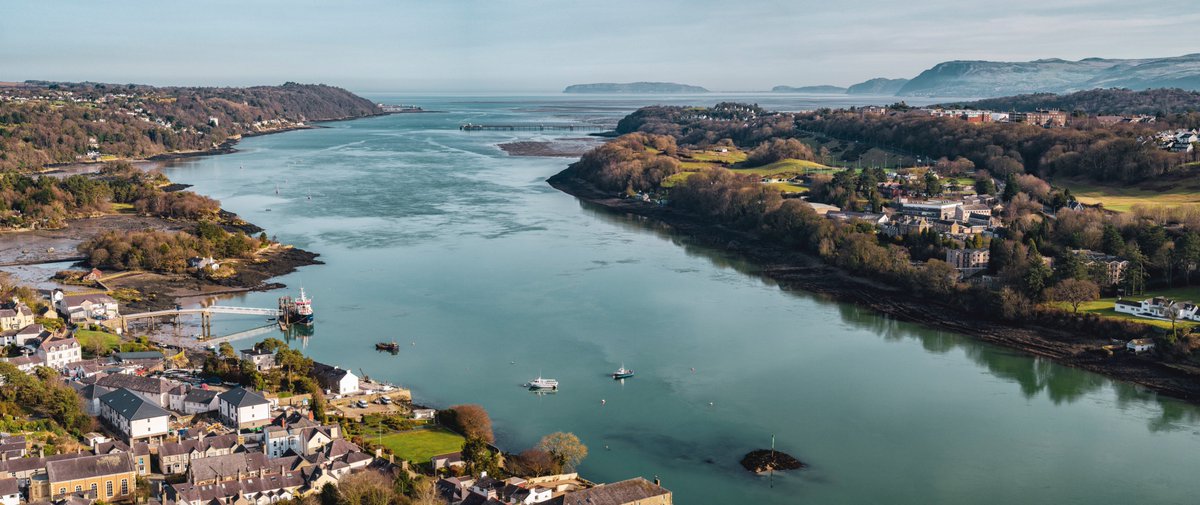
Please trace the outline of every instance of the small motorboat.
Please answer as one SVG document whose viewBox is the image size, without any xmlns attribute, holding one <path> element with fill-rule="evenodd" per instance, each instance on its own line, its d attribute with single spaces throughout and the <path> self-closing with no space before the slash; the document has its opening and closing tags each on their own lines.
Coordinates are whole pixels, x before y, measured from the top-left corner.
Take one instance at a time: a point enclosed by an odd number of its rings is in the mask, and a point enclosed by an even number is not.
<svg viewBox="0 0 1200 505">
<path fill-rule="evenodd" d="M 543 378 L 539 376 L 539 377 L 526 383 L 524 386 L 532 390 L 557 390 L 558 386 L 558 381 L 554 379 Z"/>
<path fill-rule="evenodd" d="M 627 369 L 622 365 L 621 367 L 611 374 L 614 379 L 621 379 L 630 378 L 634 376 L 635 372 L 631 369 Z"/>
<path fill-rule="evenodd" d="M 385 351 L 395 353 L 399 352 L 399 345 L 394 341 L 389 343 L 385 342 L 380 342 L 375 345 L 377 351 Z"/>
</svg>

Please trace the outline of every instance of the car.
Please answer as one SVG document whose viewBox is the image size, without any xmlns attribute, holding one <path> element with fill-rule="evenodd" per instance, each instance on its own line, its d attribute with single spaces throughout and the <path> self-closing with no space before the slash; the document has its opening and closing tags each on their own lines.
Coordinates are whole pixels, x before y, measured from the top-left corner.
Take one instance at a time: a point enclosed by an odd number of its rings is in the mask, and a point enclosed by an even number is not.
<svg viewBox="0 0 1200 505">
<path fill-rule="evenodd" d="M 354 405 L 360 408 L 366 408 L 368 407 L 368 403 L 364 400 L 360 400 Z"/>
<path fill-rule="evenodd" d="M 389 405 L 393 403 L 393 401 L 388 397 L 382 397 L 379 399 L 379 403 L 385 405 Z"/>
</svg>

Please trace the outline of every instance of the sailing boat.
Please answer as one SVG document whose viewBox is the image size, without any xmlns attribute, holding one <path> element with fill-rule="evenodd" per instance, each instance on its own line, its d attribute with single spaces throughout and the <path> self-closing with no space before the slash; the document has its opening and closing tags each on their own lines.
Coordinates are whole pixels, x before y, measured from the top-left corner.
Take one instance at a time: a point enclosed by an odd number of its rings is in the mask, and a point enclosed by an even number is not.
<svg viewBox="0 0 1200 505">
<path fill-rule="evenodd" d="M 622 366 L 617 370 L 611 374 L 613 378 L 618 380 L 633 377 L 635 373 L 633 369 L 626 369 L 622 362 Z"/>
</svg>

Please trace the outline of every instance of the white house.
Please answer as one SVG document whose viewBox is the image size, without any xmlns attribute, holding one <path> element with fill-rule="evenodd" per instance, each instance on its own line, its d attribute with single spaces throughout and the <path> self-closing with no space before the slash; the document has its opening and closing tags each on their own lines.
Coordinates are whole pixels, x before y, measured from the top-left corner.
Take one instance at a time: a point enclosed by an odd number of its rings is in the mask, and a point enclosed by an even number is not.
<svg viewBox="0 0 1200 505">
<path fill-rule="evenodd" d="M 20 501 L 20 494 L 19 483 L 16 479 L 10 478 L 6 478 L 4 479 L 0 479 L 0 505 L 19 505 Z"/>
<path fill-rule="evenodd" d="M 201 413 L 210 412 L 218 410 L 218 391 L 193 388 L 187 392 L 181 403 L 181 411 L 187 415 L 192 415 Z"/>
<path fill-rule="evenodd" d="M 1151 350 L 1155 347 L 1155 345 L 1152 339 L 1145 338 L 1143 339 L 1136 339 L 1130 340 L 1127 344 L 1127 349 L 1135 353 L 1139 353 Z"/>
<path fill-rule="evenodd" d="M 351 371 L 335 366 L 328 365 L 313 361 L 313 374 L 319 385 L 334 394 L 343 395 L 352 394 L 359 391 L 359 379 Z"/>
<path fill-rule="evenodd" d="M 271 420 L 270 413 L 270 403 L 264 396 L 257 392 L 240 387 L 222 393 L 217 396 L 219 414 L 223 423 L 230 427 L 237 429 L 243 429 L 254 428 L 270 424 Z"/>
<path fill-rule="evenodd" d="M 66 295 L 62 290 L 55 290 L 51 296 L 56 310 L 71 322 L 78 322 L 90 320 L 102 320 L 113 319 L 119 316 L 119 310 L 117 301 L 109 296 L 102 294 Z"/>
<path fill-rule="evenodd" d="M 63 370 L 68 364 L 81 361 L 82 357 L 80 343 L 73 337 L 65 338 L 47 338 L 40 343 L 36 351 L 36 355 L 42 360 L 45 366 L 57 370 Z"/>
<path fill-rule="evenodd" d="M 1170 320 L 1169 308 L 1176 310 L 1175 319 L 1182 321 L 1200 321 L 1200 308 L 1190 301 L 1178 302 L 1162 297 L 1156 297 L 1139 301 L 1117 300 L 1114 305 L 1114 311 L 1122 313 L 1127 313 L 1138 317 L 1163 320 Z"/>
<path fill-rule="evenodd" d="M 126 389 L 119 389 L 106 394 L 100 398 L 100 417 L 112 428 L 119 433 L 127 444 L 132 444 L 136 441 L 145 440 L 159 441 L 169 432 L 169 412 Z"/>
<path fill-rule="evenodd" d="M 277 368 L 275 354 L 269 351 L 265 351 L 257 349 L 252 348 L 248 349 L 244 349 L 240 351 L 240 358 L 254 363 L 256 367 L 259 371 L 263 371 L 274 368 Z"/>
<path fill-rule="evenodd" d="M 42 325 L 34 323 L 17 330 L 7 330 L 0 332 L 0 345 L 15 345 L 21 347 L 28 345 L 33 342 L 43 340 L 50 336 L 50 332 L 46 331 Z"/>
</svg>

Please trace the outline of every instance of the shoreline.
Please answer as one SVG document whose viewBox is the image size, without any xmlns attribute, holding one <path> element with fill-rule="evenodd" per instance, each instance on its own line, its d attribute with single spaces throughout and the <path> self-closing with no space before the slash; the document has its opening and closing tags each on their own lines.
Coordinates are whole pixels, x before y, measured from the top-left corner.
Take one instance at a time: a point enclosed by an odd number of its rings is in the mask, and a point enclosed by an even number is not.
<svg viewBox="0 0 1200 505">
<path fill-rule="evenodd" d="M 301 130 L 308 130 L 329 128 L 322 123 L 346 121 L 391 115 L 386 112 L 379 112 L 374 114 L 362 116 L 353 116 L 328 119 L 316 120 L 309 124 L 293 126 L 267 131 L 245 133 L 237 137 L 228 138 L 215 148 L 193 151 L 179 151 L 163 153 L 144 158 L 126 158 L 103 161 L 80 161 L 49 163 L 42 166 L 42 169 L 33 173 L 37 175 L 52 175 L 70 167 L 100 166 L 105 163 L 125 161 L 132 163 L 158 162 L 234 153 L 239 151 L 235 147 L 242 139 Z"/>
<path fill-rule="evenodd" d="M 599 190 L 584 181 L 555 175 L 546 181 L 551 187 L 609 211 L 636 215 L 656 220 L 702 245 L 738 255 L 760 267 L 760 274 L 777 281 L 784 290 L 796 289 L 865 307 L 890 318 L 966 335 L 979 341 L 1019 351 L 1030 356 L 1049 359 L 1059 364 L 1096 373 L 1111 379 L 1136 384 L 1158 393 L 1194 404 L 1200 404 L 1200 371 L 1189 372 L 1159 361 L 1123 353 L 1108 357 L 1095 351 L 1101 342 L 1064 330 L 1038 325 L 1022 325 L 976 318 L 959 308 L 933 300 L 916 297 L 900 288 L 853 275 L 806 254 L 766 242 L 750 234 L 732 231 L 705 221 L 701 218 L 669 208 L 617 197 Z"/>
</svg>

